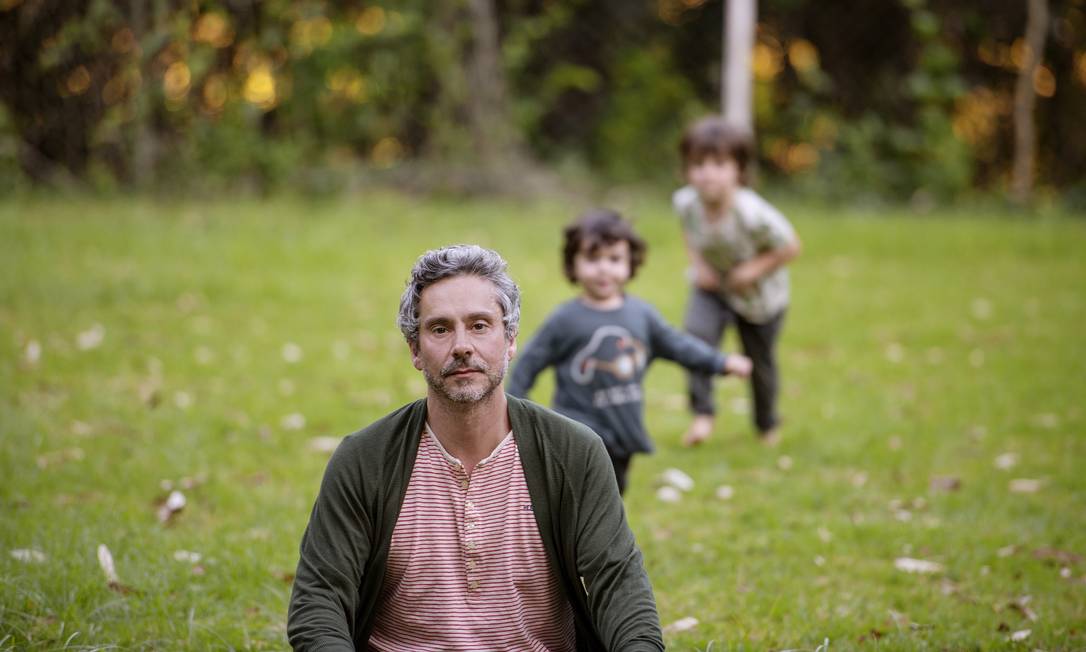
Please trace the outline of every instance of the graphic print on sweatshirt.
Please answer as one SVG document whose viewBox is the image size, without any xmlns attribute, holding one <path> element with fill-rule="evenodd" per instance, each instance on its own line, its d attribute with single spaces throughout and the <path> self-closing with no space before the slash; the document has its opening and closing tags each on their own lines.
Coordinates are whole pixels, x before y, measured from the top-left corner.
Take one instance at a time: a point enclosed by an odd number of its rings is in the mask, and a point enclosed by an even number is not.
<svg viewBox="0 0 1086 652">
<path fill-rule="evenodd" d="M 638 379 L 647 364 L 646 346 L 626 329 L 616 325 L 605 325 L 596 329 L 586 346 L 575 355 L 571 362 L 571 377 L 578 384 L 597 388 L 593 393 L 594 407 L 601 408 L 642 401 L 642 393 Z"/>
</svg>

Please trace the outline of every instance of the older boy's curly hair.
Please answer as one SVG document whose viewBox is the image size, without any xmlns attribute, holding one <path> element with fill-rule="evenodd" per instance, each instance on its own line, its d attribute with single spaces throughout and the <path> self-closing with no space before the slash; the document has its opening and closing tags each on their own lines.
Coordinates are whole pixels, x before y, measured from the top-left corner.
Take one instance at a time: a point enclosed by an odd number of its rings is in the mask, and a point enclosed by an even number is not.
<svg viewBox="0 0 1086 652">
<path fill-rule="evenodd" d="M 628 243 L 630 251 L 630 279 L 634 278 L 639 267 L 644 261 L 647 251 L 647 246 L 644 240 L 636 234 L 631 224 L 616 212 L 606 209 L 594 209 L 584 213 L 564 228 L 563 269 L 568 280 L 572 283 L 576 282 L 574 271 L 574 259 L 577 253 L 587 246 L 587 251 L 591 252 L 600 247 L 624 241 Z"/>
<path fill-rule="evenodd" d="M 722 161 L 731 158 L 736 161 L 739 169 L 739 180 L 742 185 L 749 185 L 750 179 L 749 166 L 753 159 L 755 148 L 753 134 L 748 130 L 717 116 L 708 116 L 697 121 L 687 128 L 680 142 L 679 150 L 684 171 L 710 155 Z"/>
</svg>

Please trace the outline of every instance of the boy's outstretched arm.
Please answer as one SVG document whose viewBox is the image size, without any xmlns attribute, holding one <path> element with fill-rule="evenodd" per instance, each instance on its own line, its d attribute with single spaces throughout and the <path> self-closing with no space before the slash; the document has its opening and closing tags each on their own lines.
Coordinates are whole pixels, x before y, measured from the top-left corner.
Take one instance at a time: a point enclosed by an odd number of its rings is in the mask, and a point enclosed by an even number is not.
<svg viewBox="0 0 1086 652">
<path fill-rule="evenodd" d="M 554 363 L 555 354 L 548 322 L 544 325 L 517 355 L 505 389 L 510 395 L 520 398 L 526 398 L 534 384 L 536 378 L 541 372 Z"/>
<path fill-rule="evenodd" d="M 670 326 L 656 310 L 650 308 L 650 330 L 652 353 L 654 357 L 658 357 L 676 362 L 689 370 L 711 374 L 733 374 L 741 376 L 749 375 L 751 362 L 744 356 L 737 354 L 725 354 L 694 336 L 683 332 Z"/>
</svg>

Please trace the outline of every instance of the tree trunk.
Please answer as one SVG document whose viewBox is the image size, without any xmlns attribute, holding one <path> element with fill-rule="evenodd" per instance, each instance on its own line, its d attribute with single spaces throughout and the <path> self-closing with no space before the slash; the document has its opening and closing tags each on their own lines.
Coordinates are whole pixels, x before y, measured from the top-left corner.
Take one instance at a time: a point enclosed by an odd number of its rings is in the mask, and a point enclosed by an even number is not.
<svg viewBox="0 0 1086 652">
<path fill-rule="evenodd" d="M 526 154 L 520 135 L 511 120 L 508 107 L 497 16 L 494 0 L 445 0 L 436 4 L 431 20 L 434 27 L 429 37 L 440 88 L 430 123 L 429 158 L 438 166 L 427 175 L 446 189 L 455 191 L 512 193 L 533 192 L 531 186 L 542 187 L 550 182 Z"/>
<path fill-rule="evenodd" d="M 1034 80 L 1042 58 L 1045 45 L 1048 21 L 1048 9 L 1047 0 L 1028 0 L 1028 15 L 1025 38 L 1026 42 L 1025 57 L 1017 81 L 1014 105 L 1015 145 L 1011 196 L 1016 203 L 1024 204 L 1029 201 L 1033 189 L 1036 141 L 1034 114 L 1036 99 Z"/>
<path fill-rule="evenodd" d="M 725 15 L 723 52 L 724 60 L 722 85 L 722 111 L 725 119 L 747 129 L 753 133 L 751 55 L 755 38 L 757 15 L 756 0 L 727 0 Z"/>
</svg>

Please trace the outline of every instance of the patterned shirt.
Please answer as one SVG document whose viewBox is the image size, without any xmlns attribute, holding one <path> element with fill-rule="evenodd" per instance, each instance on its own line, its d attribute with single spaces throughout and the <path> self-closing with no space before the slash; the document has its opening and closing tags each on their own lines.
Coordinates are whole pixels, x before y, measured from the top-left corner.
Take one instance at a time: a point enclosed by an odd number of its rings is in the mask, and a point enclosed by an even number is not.
<svg viewBox="0 0 1086 652">
<path fill-rule="evenodd" d="M 627 293 L 621 307 L 604 311 L 588 306 L 578 299 L 567 301 L 555 309 L 518 354 L 507 388 L 510 395 L 526 398 L 539 373 L 548 367 L 554 367 L 556 380 L 552 406 L 556 412 L 589 426 L 601 437 L 612 455 L 624 457 L 654 450 L 644 423 L 643 383 L 648 367 L 654 359 L 661 358 L 677 362 L 688 369 L 705 373 L 722 373 L 727 357 L 704 342 L 670 326 L 652 305 Z"/>
<path fill-rule="evenodd" d="M 706 219 L 704 206 L 693 187 L 685 186 L 673 194 L 673 206 L 680 219 L 682 229 L 691 247 L 698 251 L 708 264 L 724 275 L 735 266 L 760 254 L 796 242 L 796 236 L 793 227 L 781 213 L 755 192 L 747 188 L 737 190 L 730 212 L 724 219 L 712 223 Z M 734 310 L 750 322 L 765 323 L 785 309 L 789 302 L 789 277 L 785 267 L 781 266 L 756 281 L 753 286 L 741 294 L 721 289 L 720 294 Z"/>
<path fill-rule="evenodd" d="M 575 632 L 572 611 L 550 567 L 535 519 L 514 435 L 511 431 L 488 457 L 477 464 L 469 478 L 462 464 L 445 450 L 428 425 L 423 433 L 401 511 L 394 530 L 378 615 L 369 643 L 374 650 L 575 650 Z"/>
</svg>

